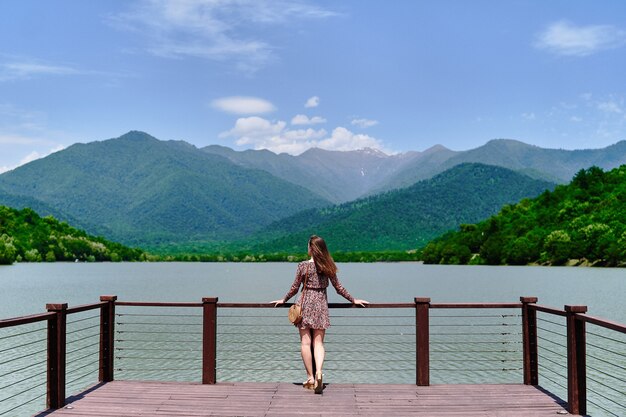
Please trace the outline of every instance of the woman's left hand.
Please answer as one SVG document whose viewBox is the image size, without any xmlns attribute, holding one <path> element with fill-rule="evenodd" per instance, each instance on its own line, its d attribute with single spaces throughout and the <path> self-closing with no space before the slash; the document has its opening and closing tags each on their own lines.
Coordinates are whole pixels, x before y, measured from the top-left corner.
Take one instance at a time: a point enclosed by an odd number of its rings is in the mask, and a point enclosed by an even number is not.
<svg viewBox="0 0 626 417">
<path fill-rule="evenodd" d="M 358 299 L 354 299 L 353 304 L 363 307 L 366 307 L 367 304 L 369 304 L 369 302 L 365 300 Z"/>
<path fill-rule="evenodd" d="M 270 302 L 272 305 L 273 303 L 275 308 L 276 307 L 280 305 L 285 303 L 286 302 L 282 299 L 278 300 L 275 300 Z"/>
</svg>

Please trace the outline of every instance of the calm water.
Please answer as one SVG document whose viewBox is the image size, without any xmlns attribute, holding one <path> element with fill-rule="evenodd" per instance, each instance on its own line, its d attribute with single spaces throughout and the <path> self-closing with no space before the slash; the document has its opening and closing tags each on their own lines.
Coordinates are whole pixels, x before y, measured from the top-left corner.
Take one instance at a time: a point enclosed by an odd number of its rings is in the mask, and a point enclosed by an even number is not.
<svg viewBox="0 0 626 417">
<path fill-rule="evenodd" d="M 281 298 L 291 285 L 295 271 L 295 264 L 283 263 L 145 263 L 91 264 L 56 263 L 52 264 L 18 264 L 11 266 L 0 266 L 0 318 L 43 312 L 46 303 L 63 302 L 73 305 L 98 301 L 100 295 L 115 294 L 119 300 L 136 301 L 200 301 L 202 297 L 217 296 L 224 302 L 260 302 Z M 355 296 L 374 302 L 411 302 L 414 296 L 430 296 L 433 302 L 518 302 L 520 296 L 538 296 L 540 304 L 562 308 L 566 304 L 583 304 L 589 306 L 589 314 L 626 323 L 626 306 L 623 301 L 626 294 L 626 270 L 564 267 L 500 267 L 423 265 L 419 263 L 380 263 L 376 264 L 339 264 L 340 278 L 344 286 Z M 328 295 L 331 302 L 344 300 L 331 290 Z"/>
<path fill-rule="evenodd" d="M 0 268 L 0 319 L 43 312 L 46 304 L 66 302 L 71 306 L 99 301 L 99 295 L 117 295 L 120 301 L 200 301 L 202 297 L 217 296 L 221 302 L 264 302 L 282 297 L 293 282 L 296 264 L 285 263 L 250 264 L 242 263 L 160 263 L 56 264 L 21 264 Z M 375 302 L 412 302 L 414 296 L 431 297 L 433 302 L 518 302 L 520 296 L 537 296 L 540 304 L 560 308 L 567 304 L 589 306 L 589 314 L 626 323 L 626 269 L 518 267 L 433 266 L 416 263 L 387 263 L 383 264 L 339 264 L 341 282 L 356 297 Z M 519 310 L 432 310 L 431 315 L 431 383 L 498 382 L 521 383 L 521 331 Z M 329 382 L 374 382 L 415 383 L 415 341 L 414 312 L 409 309 L 331 310 L 332 328 L 327 332 L 325 373 Z M 199 309 L 117 308 L 115 377 L 122 379 L 200 381 L 201 349 L 201 320 Z M 220 309 L 218 321 L 218 380 L 277 381 L 299 381 L 303 379 L 297 333 L 287 322 L 285 309 Z M 0 331 L 0 410 L 0 415 L 27 415 L 42 408 L 45 397 L 45 327 L 41 324 Z M 597 357 L 617 362 L 617 368 L 587 359 L 600 372 L 590 371 L 589 376 L 601 382 L 588 381 L 588 386 L 601 396 L 589 393 L 593 415 L 625 415 L 619 402 L 626 401 L 625 338 L 596 329 L 587 339 L 606 351 L 597 351 Z M 92 311 L 68 317 L 68 396 L 81 390 L 97 381 L 98 355 L 98 316 Z M 564 319 L 540 314 L 540 385 L 566 399 L 565 336 Z M 330 301 L 344 301 L 332 289 L 328 291 Z M 602 396 L 619 400 L 615 405 Z"/>
</svg>

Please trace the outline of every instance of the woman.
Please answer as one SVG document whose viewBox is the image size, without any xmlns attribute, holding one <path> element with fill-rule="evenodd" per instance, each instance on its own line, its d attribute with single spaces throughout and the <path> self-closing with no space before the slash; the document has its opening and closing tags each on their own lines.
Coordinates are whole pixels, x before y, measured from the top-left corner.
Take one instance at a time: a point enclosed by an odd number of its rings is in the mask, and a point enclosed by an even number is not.
<svg viewBox="0 0 626 417">
<path fill-rule="evenodd" d="M 326 287 L 327 289 L 329 280 L 339 294 L 354 304 L 364 307 L 368 302 L 364 300 L 354 299 L 341 284 L 336 276 L 337 268 L 327 248 L 325 241 L 320 237 L 314 235 L 308 241 L 308 254 L 312 259 L 298 264 L 296 276 L 292 286 L 283 299 L 272 301 L 275 306 L 283 304 L 298 292 L 300 286 L 306 278 L 306 288 L 303 300 L 298 300 L 302 308 L 302 321 L 295 325 L 299 330 L 301 342 L 301 353 L 308 379 L 302 384 L 305 388 L 314 389 L 317 394 L 323 393 L 322 369 L 325 353 L 323 342 L 326 330 L 330 325 Z M 314 378 L 311 351 L 311 340 L 313 340 L 313 350 L 317 369 Z"/>
</svg>

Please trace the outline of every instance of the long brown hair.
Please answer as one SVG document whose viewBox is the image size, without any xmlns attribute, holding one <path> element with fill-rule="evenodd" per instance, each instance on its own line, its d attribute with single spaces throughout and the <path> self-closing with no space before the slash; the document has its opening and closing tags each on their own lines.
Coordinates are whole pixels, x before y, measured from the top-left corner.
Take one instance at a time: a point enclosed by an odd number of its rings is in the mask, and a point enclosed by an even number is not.
<svg viewBox="0 0 626 417">
<path fill-rule="evenodd" d="M 336 276 L 337 268 L 324 240 L 318 236 L 314 235 L 310 237 L 308 244 L 308 253 L 313 258 L 317 271 L 324 275 L 331 277 Z"/>
</svg>

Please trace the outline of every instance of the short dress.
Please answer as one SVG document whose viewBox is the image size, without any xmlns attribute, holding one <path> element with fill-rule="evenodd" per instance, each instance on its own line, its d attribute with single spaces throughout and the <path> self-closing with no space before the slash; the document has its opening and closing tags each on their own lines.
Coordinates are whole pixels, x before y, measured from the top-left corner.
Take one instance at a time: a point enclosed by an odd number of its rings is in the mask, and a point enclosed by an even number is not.
<svg viewBox="0 0 626 417">
<path fill-rule="evenodd" d="M 304 297 L 302 301 L 302 292 L 295 303 L 301 304 L 302 310 L 302 322 L 293 325 L 301 329 L 328 329 L 330 325 L 329 313 L 326 288 L 328 287 L 330 281 L 335 288 L 338 294 L 350 301 L 354 303 L 354 299 L 341 284 L 336 276 L 330 277 L 317 273 L 315 263 L 311 261 L 299 262 L 297 269 L 295 279 L 290 289 L 283 299 L 287 301 L 297 293 L 300 287 L 304 282 L 305 275 L 308 275 Z"/>
</svg>

